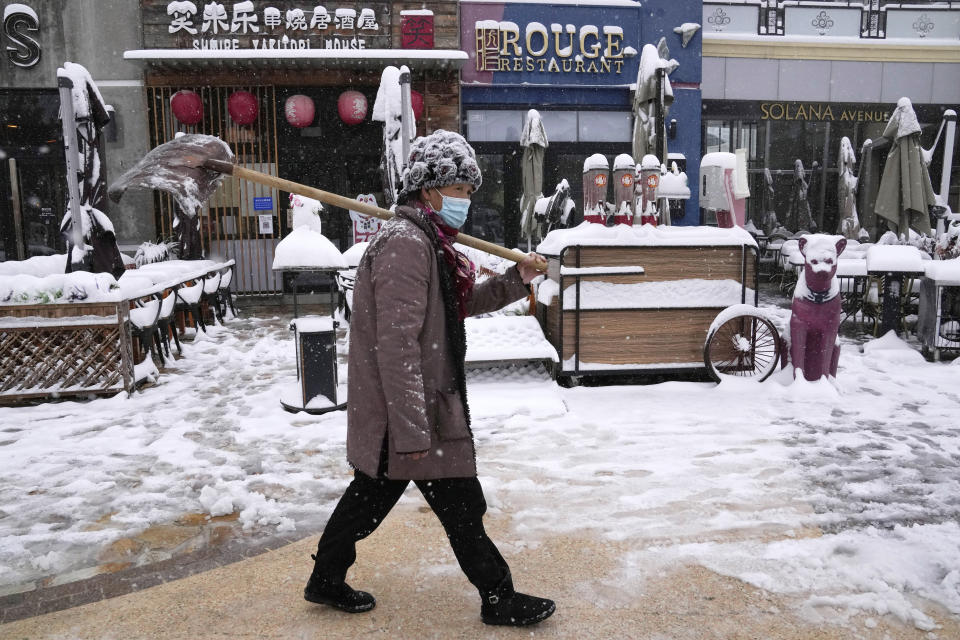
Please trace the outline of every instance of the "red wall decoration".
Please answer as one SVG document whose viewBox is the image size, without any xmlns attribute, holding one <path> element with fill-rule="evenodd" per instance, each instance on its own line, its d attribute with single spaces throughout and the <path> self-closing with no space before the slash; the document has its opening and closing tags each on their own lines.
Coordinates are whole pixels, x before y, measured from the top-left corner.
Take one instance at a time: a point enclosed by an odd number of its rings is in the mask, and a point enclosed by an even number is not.
<svg viewBox="0 0 960 640">
<path fill-rule="evenodd" d="M 349 125 L 355 125 L 360 123 L 366 118 L 368 106 L 366 97 L 358 91 L 352 90 L 342 92 L 338 99 L 338 113 L 342 121 Z"/>
<path fill-rule="evenodd" d="M 408 49 L 434 49 L 434 16 L 432 14 L 410 12 L 411 14 L 402 15 L 401 30 L 401 48 Z"/>
<path fill-rule="evenodd" d="M 422 94 L 414 90 L 411 90 L 411 106 L 414 114 L 415 120 L 421 120 L 424 112 L 424 99 Z"/>
<path fill-rule="evenodd" d="M 256 120 L 259 109 L 256 96 L 248 91 L 237 91 L 229 96 L 227 103 L 227 109 L 229 114 L 235 123 L 239 125 L 247 125 L 252 123 Z"/>
<path fill-rule="evenodd" d="M 186 125 L 195 125 L 201 122 L 203 117 L 203 105 L 200 96 L 196 93 L 190 90 L 179 90 L 171 98 L 171 110 L 178 121 Z"/>
<path fill-rule="evenodd" d="M 288 97 L 285 103 L 285 116 L 288 123 L 293 126 L 299 128 L 309 127 L 313 122 L 315 115 L 315 108 L 313 100 L 307 96 L 299 94 Z"/>
</svg>

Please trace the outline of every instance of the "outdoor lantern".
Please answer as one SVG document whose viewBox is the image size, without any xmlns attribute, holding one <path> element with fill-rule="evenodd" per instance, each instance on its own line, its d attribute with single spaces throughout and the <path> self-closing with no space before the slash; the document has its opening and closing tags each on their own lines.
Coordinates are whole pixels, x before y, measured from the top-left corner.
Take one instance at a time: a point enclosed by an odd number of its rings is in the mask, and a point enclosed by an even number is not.
<svg viewBox="0 0 960 640">
<path fill-rule="evenodd" d="M 202 101 L 199 95 L 193 91 L 189 90 L 181 90 L 172 95 L 170 102 L 171 104 L 171 110 L 178 121 L 186 125 L 195 125 L 201 122 L 203 117 L 203 106 Z"/>
<path fill-rule="evenodd" d="M 288 123 L 294 127 L 303 128 L 310 126 L 313 122 L 315 114 L 315 108 L 313 100 L 310 97 L 300 94 L 288 97 L 285 103 L 285 116 Z"/>
<path fill-rule="evenodd" d="M 338 113 L 342 121 L 350 126 L 358 124 L 364 120 L 367 114 L 368 105 L 366 97 L 358 91 L 352 90 L 342 92 L 338 99 Z"/>
<path fill-rule="evenodd" d="M 227 108 L 230 115 L 234 122 L 239 125 L 247 125 L 252 123 L 256 120 L 258 113 L 258 105 L 257 98 L 251 93 L 247 91 L 237 91 L 230 95 L 227 101 Z"/>
<path fill-rule="evenodd" d="M 411 90 L 411 104 L 415 120 L 421 120 L 424 112 L 424 99 L 422 94 L 414 90 Z"/>
</svg>

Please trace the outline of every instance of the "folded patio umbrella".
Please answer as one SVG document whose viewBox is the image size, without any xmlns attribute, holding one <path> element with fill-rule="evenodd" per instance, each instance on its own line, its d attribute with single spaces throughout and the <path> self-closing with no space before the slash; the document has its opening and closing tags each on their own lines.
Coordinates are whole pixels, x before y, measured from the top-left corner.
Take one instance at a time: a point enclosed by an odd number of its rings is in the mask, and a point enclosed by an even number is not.
<svg viewBox="0 0 960 640">
<path fill-rule="evenodd" d="M 526 115 L 520 143 L 524 150 L 521 161 L 523 190 L 520 204 L 521 214 L 521 237 L 526 237 L 529 243 L 535 237 L 539 239 L 543 236 L 540 227 L 534 216 L 534 209 L 536 201 L 543 196 L 542 192 L 544 155 L 548 142 L 539 112 L 532 108 Z"/>
<path fill-rule="evenodd" d="M 910 100 L 905 97 L 900 99 L 883 133 L 883 137 L 892 140 L 878 190 L 875 207 L 876 214 L 887 221 L 887 226 L 905 240 L 911 228 L 922 234 L 931 234 L 929 208 L 937 203 L 926 165 L 921 155 L 920 135 L 921 129 Z"/>
</svg>

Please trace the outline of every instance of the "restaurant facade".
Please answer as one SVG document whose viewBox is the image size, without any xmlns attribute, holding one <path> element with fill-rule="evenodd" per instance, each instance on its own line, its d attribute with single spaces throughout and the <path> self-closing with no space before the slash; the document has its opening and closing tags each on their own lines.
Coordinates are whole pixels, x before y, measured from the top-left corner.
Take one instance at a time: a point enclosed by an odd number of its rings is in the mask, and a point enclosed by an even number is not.
<svg viewBox="0 0 960 640">
<path fill-rule="evenodd" d="M 757 220 L 764 202 L 765 172 L 769 171 L 773 180 L 775 209 L 782 220 L 793 196 L 796 160 L 803 164 L 811 212 L 820 232 L 837 233 L 838 163 L 841 139 L 848 137 L 861 168 L 864 142 L 880 137 L 899 98 L 910 97 L 920 122 L 922 146 L 933 150 L 930 172 L 935 192 L 940 193 L 945 135 L 937 138 L 946 111 L 960 109 L 960 4 L 937 2 L 769 2 L 765 0 L 747 0 L 743 2 L 703 2 L 703 152 L 747 150 L 750 197 L 747 213 Z M 960 176 L 955 166 L 949 179 L 949 203 L 958 211 L 957 193 Z"/>
<path fill-rule="evenodd" d="M 383 68 L 389 65 L 410 67 L 412 91 L 422 97 L 418 133 L 439 128 L 458 129 L 458 69 L 465 56 L 458 50 L 456 2 L 419 2 L 409 10 L 401 3 L 380 1 L 325 3 L 262 1 L 199 3 L 142 0 L 141 7 L 143 46 L 124 52 L 124 58 L 142 65 L 151 145 L 164 143 L 180 132 L 217 135 L 229 144 L 241 166 L 346 196 L 372 195 L 380 206 L 385 205 L 381 167 L 383 124 L 371 118 Z M 201 229 L 206 255 L 237 261 L 237 290 L 243 293 L 279 293 L 284 287 L 279 275 L 271 270 L 274 248 L 292 226 L 292 209 L 288 192 L 235 179 L 227 179 L 202 212 Z M 323 233 L 343 251 L 353 244 L 355 220 L 347 212 L 328 206 L 322 215 Z M 157 194 L 155 206 L 157 225 L 163 236 L 172 235 L 173 201 Z M 200 115 L 191 108 L 199 103 Z"/>
<path fill-rule="evenodd" d="M 460 4 L 460 46 L 470 56 L 461 71 L 462 132 L 477 151 L 486 181 L 474 197 L 470 233 L 509 246 L 519 245 L 522 149 L 520 139 L 526 112 L 533 107 L 540 113 L 548 141 L 544 156 L 543 192 L 549 196 L 558 182 L 566 178 L 578 210 L 576 221 L 582 218 L 584 160 L 597 152 L 605 156 L 611 168 L 617 154 L 631 153 L 633 124 L 632 86 L 637 82 L 641 50 L 645 44 L 657 45 L 662 37 L 678 67 L 668 76 L 675 96 L 667 118 L 676 121 L 668 140 L 668 151 L 684 166 L 697 168 L 700 156 L 700 54 L 701 38 L 697 32 L 686 43 L 675 27 L 700 20 L 701 2 L 611 0 L 607 2 L 494 2 L 463 0 Z M 697 224 L 698 215 L 696 180 L 691 181 L 692 196 L 676 224 Z"/>
</svg>

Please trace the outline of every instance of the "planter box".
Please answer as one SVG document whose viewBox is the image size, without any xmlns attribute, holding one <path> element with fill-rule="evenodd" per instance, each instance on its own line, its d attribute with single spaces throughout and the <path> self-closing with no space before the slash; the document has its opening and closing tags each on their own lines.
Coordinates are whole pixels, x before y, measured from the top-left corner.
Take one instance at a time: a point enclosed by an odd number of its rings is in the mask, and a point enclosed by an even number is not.
<svg viewBox="0 0 960 640">
<path fill-rule="evenodd" d="M 132 345 L 128 325 L 128 301 L 108 302 L 0 306 L 0 405 L 31 399 L 48 399 L 73 395 L 106 394 L 132 390 L 134 382 Z"/>
<path fill-rule="evenodd" d="M 756 245 L 737 244 L 700 246 L 656 245 L 628 246 L 567 246 L 556 256 L 549 256 L 548 278 L 556 292 L 552 297 L 539 295 L 537 314 L 547 338 L 561 355 L 557 375 L 584 375 L 619 374 L 704 368 L 703 351 L 708 329 L 719 312 L 733 304 L 756 304 L 758 261 Z"/>
</svg>

